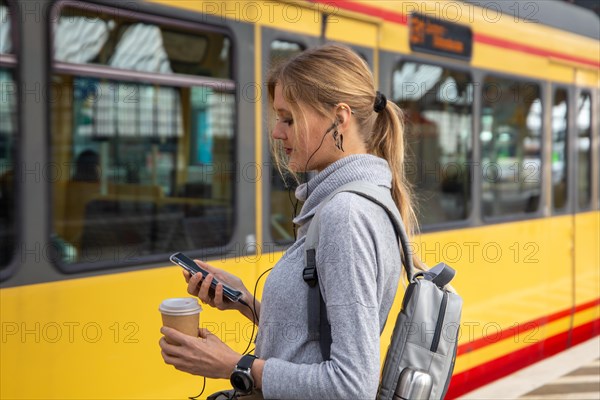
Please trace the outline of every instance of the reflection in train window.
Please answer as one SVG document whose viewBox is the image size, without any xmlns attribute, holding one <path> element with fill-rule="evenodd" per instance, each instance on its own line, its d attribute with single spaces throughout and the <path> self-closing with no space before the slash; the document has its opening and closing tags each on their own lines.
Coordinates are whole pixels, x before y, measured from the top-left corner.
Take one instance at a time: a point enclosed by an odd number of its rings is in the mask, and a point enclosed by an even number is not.
<svg viewBox="0 0 600 400">
<path fill-rule="evenodd" d="M 568 191 L 567 188 L 568 164 L 568 98 L 566 89 L 555 89 L 554 96 L 552 114 L 552 141 L 553 145 L 552 150 L 552 200 L 554 209 L 559 210 L 564 208 L 567 202 Z"/>
<path fill-rule="evenodd" d="M 413 185 L 418 201 L 420 223 L 424 225 L 467 219 L 471 208 L 471 175 L 469 169 L 472 159 L 472 119 L 473 85 L 469 74 L 437 66 L 410 62 L 399 64 L 393 75 L 393 99 L 401 107 L 405 114 L 406 141 L 408 145 L 407 175 Z"/>
<path fill-rule="evenodd" d="M 577 150 L 578 154 L 577 171 L 577 181 L 578 203 L 580 208 L 585 208 L 589 207 L 591 199 L 591 185 L 592 171 L 591 164 L 592 160 L 591 129 L 592 104 L 591 103 L 591 96 L 589 92 L 582 92 L 578 98 L 576 118 L 577 136 Z"/>
<path fill-rule="evenodd" d="M 167 74 L 182 74 L 220 78 L 227 78 L 231 76 L 230 59 L 230 39 L 221 34 L 212 32 L 190 32 L 138 21 L 126 17 L 128 13 L 97 12 L 101 9 L 96 7 L 85 10 L 67 7 L 62 9 L 60 17 L 55 27 L 54 38 L 54 61 L 77 64 L 94 64 L 141 72 Z"/>
<path fill-rule="evenodd" d="M 15 245 L 15 196 L 14 161 L 13 162 L 16 127 L 16 85 L 13 79 L 13 75 L 11 70 L 0 67 L 0 87 L 2 91 L 0 95 L 0 211 L 0 268 L 7 266 L 12 257 Z"/>
<path fill-rule="evenodd" d="M 541 176 L 542 105 L 539 85 L 531 82 L 517 82 L 508 79 L 488 77 L 484 81 L 483 91 L 480 140 L 482 152 L 482 197 L 483 213 L 485 217 L 491 217 L 535 212 L 539 205 L 541 190 Z"/>
<path fill-rule="evenodd" d="M 269 67 L 274 67 L 278 64 L 295 55 L 303 51 L 305 47 L 303 45 L 293 42 L 281 40 L 275 40 L 271 42 L 270 53 Z"/>
<path fill-rule="evenodd" d="M 294 215 L 301 207 L 294 194 L 297 183 L 295 179 L 284 172 L 285 182 L 274 163 L 272 158 L 271 179 L 270 210 L 270 227 L 272 238 L 277 242 L 289 242 L 294 239 L 294 235 L 292 219 Z M 297 43 L 280 40 L 276 40 L 271 43 L 270 56 L 270 66 L 273 67 L 280 63 L 304 50 L 303 46 Z"/>
<path fill-rule="evenodd" d="M 0 54 L 12 54 L 13 52 L 12 40 L 11 29 L 11 20 L 12 16 L 10 12 L 7 4 L 5 0 L 0 0 Z"/>
<path fill-rule="evenodd" d="M 15 195 L 16 191 L 14 169 L 15 142 L 17 118 L 16 114 L 17 94 L 17 87 L 14 77 L 15 58 L 12 54 L 14 50 L 12 45 L 11 18 L 7 4 L 4 0 L 0 0 L 0 54 L 7 56 L 5 62 L 0 64 L 0 269 L 8 266 L 14 254 L 16 233 L 15 224 L 16 209 Z"/>
<path fill-rule="evenodd" d="M 62 264 L 84 264 L 91 267 L 138 262 L 144 257 L 181 251 L 214 248 L 226 245 L 232 237 L 234 221 L 233 185 L 235 181 L 234 136 L 235 106 L 233 82 L 221 80 L 215 85 L 182 75 L 170 85 L 167 77 L 158 83 L 144 75 L 145 82 L 135 82 L 125 76 L 115 67 L 162 74 L 172 70 L 182 74 L 182 66 L 173 62 L 164 32 L 172 30 L 160 28 L 164 42 L 152 42 L 152 46 L 145 46 L 149 33 L 159 28 L 149 24 L 129 23 L 115 45 L 107 67 L 102 67 L 103 77 L 95 77 L 92 71 L 77 76 L 55 66 L 52 78 L 51 120 L 52 124 L 51 153 L 53 164 L 63 166 L 63 173 L 53 183 L 53 239 L 57 256 Z M 187 73 L 199 73 L 199 65 L 216 66 L 224 59 L 229 59 L 229 42 L 222 36 L 213 43 L 209 39 L 204 45 L 206 55 L 196 61 L 190 58 Z M 85 51 L 99 53 L 90 45 L 81 47 L 78 38 L 55 40 L 55 57 Z M 230 72 L 213 70 L 212 75 L 226 76 Z M 173 40 L 185 47 L 191 44 L 180 38 Z M 144 28 L 129 32 L 135 26 Z M 136 48 L 134 54 L 125 48 Z M 148 57 L 139 56 L 143 50 Z M 115 25 L 123 25 L 115 18 Z M 108 13 L 103 18 L 112 20 Z M 58 58 L 64 63 L 68 58 Z"/>
</svg>

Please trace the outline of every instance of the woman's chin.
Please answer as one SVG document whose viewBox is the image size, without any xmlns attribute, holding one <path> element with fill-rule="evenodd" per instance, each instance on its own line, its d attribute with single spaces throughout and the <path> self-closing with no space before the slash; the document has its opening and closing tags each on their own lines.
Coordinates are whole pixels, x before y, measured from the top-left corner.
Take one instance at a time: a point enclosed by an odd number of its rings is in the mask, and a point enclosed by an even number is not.
<svg viewBox="0 0 600 400">
<path fill-rule="evenodd" d="M 291 157 L 288 161 L 287 166 L 289 170 L 295 173 L 299 173 L 304 172 L 304 169 L 305 165 L 301 165 L 292 158 Z"/>
</svg>

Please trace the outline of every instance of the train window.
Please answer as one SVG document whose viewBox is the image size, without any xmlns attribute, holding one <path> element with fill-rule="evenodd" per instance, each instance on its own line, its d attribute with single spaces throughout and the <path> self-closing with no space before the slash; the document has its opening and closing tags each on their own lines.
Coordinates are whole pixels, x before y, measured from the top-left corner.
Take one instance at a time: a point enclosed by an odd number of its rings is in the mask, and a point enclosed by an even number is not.
<svg viewBox="0 0 600 400">
<path fill-rule="evenodd" d="M 582 92 L 579 97 L 577 105 L 576 123 L 578 135 L 577 140 L 578 163 L 577 161 L 578 203 L 580 208 L 585 208 L 590 205 L 591 197 L 591 180 L 592 174 L 591 161 L 592 163 L 591 126 L 592 107 L 591 100 L 591 96 L 589 92 Z"/>
<path fill-rule="evenodd" d="M 568 190 L 567 186 L 568 166 L 568 97 L 567 90 L 563 89 L 556 89 L 554 95 L 552 113 L 552 136 L 553 140 L 552 155 L 552 193 L 553 209 L 560 210 L 564 208 L 567 202 Z"/>
<path fill-rule="evenodd" d="M 269 65 L 272 67 L 285 60 L 297 54 L 298 54 L 304 50 L 304 46 L 297 43 L 288 41 L 280 40 L 275 40 L 271 43 L 270 54 L 270 60 Z"/>
<path fill-rule="evenodd" d="M 535 212 L 539 205 L 541 189 L 541 175 L 542 105 L 539 85 L 531 82 L 518 82 L 508 79 L 492 77 L 487 77 L 484 82 L 483 91 L 480 140 L 482 152 L 482 197 L 483 213 L 485 217 L 491 217 Z"/>
<path fill-rule="evenodd" d="M 17 120 L 16 116 L 17 88 L 14 76 L 14 69 L 16 65 L 11 38 L 11 15 L 6 1 L 0 0 L 0 269 L 7 267 L 13 258 L 16 242 L 15 222 L 16 208 L 15 195 L 16 191 L 14 175 L 14 163 L 16 127 Z"/>
<path fill-rule="evenodd" d="M 106 42 L 117 39 L 107 65 L 72 69 L 63 55 L 88 52 L 103 54 L 102 46 L 81 45 L 78 36 L 92 37 L 92 31 L 60 32 L 54 42 L 55 61 L 52 78 L 51 124 L 51 154 L 54 165 L 64 166 L 63 173 L 53 181 L 53 231 L 60 265 L 77 264 L 71 270 L 137 263 L 143 260 L 165 260 L 167 254 L 177 251 L 218 248 L 227 244 L 232 237 L 234 224 L 235 140 L 235 97 L 233 81 L 194 77 L 202 70 L 216 76 L 229 76 L 228 66 L 223 61 L 231 58 L 229 40 L 222 34 L 204 34 L 199 26 L 198 37 L 206 37 L 204 56 L 198 59 L 192 53 L 200 49 L 176 34 L 171 39 L 191 52 L 173 62 L 164 32 L 176 32 L 170 25 L 159 26 L 163 41 L 148 43 L 149 31 L 158 32 L 158 27 L 147 22 L 131 20 L 122 34 L 111 39 L 107 32 Z M 69 8 L 57 23 L 59 28 L 63 19 L 75 18 L 83 27 L 90 22 L 71 16 L 82 12 Z M 117 17 L 107 11 L 100 18 L 122 25 Z M 143 71 L 143 75 L 122 72 L 127 66 Z M 180 73 L 176 79 L 163 76 L 165 70 Z M 184 57 L 189 57 L 185 71 L 180 63 Z M 125 47 L 136 48 L 136 54 L 129 53 Z M 148 58 L 140 57 L 142 51 L 147 52 Z M 144 29 L 129 31 L 135 25 Z"/>
<path fill-rule="evenodd" d="M 471 208 L 471 193 L 472 189 L 469 169 L 472 159 L 472 120 L 473 88 L 471 76 L 467 73 L 438 66 L 411 62 L 403 62 L 393 72 L 393 99 L 401 107 L 405 114 L 405 125 L 408 148 L 407 174 L 415 189 L 418 199 L 420 224 L 426 225 L 467 219 Z"/>
<path fill-rule="evenodd" d="M 272 238 L 277 242 L 291 242 L 294 238 L 293 225 L 292 221 L 295 211 L 302 207 L 298 203 L 294 193 L 297 183 L 293 177 L 285 173 L 283 178 L 272 160 L 271 177 L 270 212 L 270 225 Z M 271 43 L 270 54 L 270 65 L 274 66 L 283 61 L 299 53 L 304 50 L 304 46 L 294 42 L 280 40 L 276 40 Z"/>
<path fill-rule="evenodd" d="M 7 4 L 5 0 L 0 0 L 0 54 L 12 54 L 12 46 L 11 23 L 11 14 Z"/>
<path fill-rule="evenodd" d="M 118 13 L 104 12 L 98 7 L 84 9 L 65 7 L 61 11 L 54 33 L 54 61 L 76 64 L 91 64 L 102 65 L 120 69 L 151 73 L 168 74 L 181 74 L 222 78 L 231 78 L 230 57 L 230 41 L 228 37 L 218 33 L 207 31 L 188 31 L 161 24 L 154 24 L 129 17 L 131 13 Z"/>
</svg>

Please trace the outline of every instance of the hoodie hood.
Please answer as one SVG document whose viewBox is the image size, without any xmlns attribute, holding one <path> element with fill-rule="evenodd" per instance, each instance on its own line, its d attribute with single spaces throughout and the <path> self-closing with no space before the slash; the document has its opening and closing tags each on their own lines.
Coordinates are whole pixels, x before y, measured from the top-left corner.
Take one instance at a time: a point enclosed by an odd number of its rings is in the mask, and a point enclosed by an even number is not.
<svg viewBox="0 0 600 400">
<path fill-rule="evenodd" d="M 299 236 L 305 234 L 308 225 L 304 226 L 315 214 L 320 204 L 327 196 L 340 187 L 348 183 L 356 181 L 367 181 L 391 189 L 392 173 L 386 160 L 369 154 L 359 154 L 347 156 L 330 165 L 307 182 L 298 186 L 295 193 L 297 199 L 304 202 L 301 212 L 293 221 L 299 228 Z"/>
</svg>

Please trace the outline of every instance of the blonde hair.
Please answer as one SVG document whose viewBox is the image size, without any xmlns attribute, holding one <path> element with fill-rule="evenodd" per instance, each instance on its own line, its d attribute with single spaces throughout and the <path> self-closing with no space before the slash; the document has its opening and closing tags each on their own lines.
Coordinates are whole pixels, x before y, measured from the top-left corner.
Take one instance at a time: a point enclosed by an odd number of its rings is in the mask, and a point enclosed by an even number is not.
<svg viewBox="0 0 600 400">
<path fill-rule="evenodd" d="M 385 159 L 389 164 L 392 174 L 392 196 L 399 210 L 410 238 L 418 231 L 417 219 L 413 206 L 412 191 L 405 174 L 405 149 L 403 115 L 399 107 L 388 100 L 386 107 L 378 113 L 374 112 L 376 93 L 373 76 L 366 62 L 351 49 L 343 45 L 330 44 L 307 50 L 277 65 L 268 75 L 268 91 L 271 104 L 274 100 L 275 87 L 280 84 L 283 90 L 283 96 L 290 106 L 293 119 L 299 123 L 296 132 L 306 126 L 306 120 L 303 108 L 309 107 L 322 116 L 333 116 L 334 107 L 341 102 L 349 105 L 357 122 L 359 133 L 366 146 L 368 153 Z M 272 139 L 273 156 L 280 171 L 289 170 L 283 161 L 281 149 Z M 414 257 L 416 268 L 422 269 L 418 257 Z"/>
</svg>

